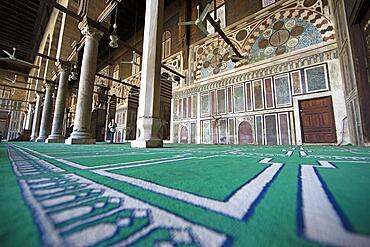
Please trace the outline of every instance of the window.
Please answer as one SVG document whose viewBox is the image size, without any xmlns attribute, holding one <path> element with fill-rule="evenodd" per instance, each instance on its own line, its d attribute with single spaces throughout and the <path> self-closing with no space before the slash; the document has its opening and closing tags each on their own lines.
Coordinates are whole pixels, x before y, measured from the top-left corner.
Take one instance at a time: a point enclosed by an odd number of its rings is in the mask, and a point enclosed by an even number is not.
<svg viewBox="0 0 370 247">
<path fill-rule="evenodd" d="M 121 79 L 120 78 L 120 70 L 119 65 L 117 65 L 114 67 L 113 74 L 113 78 L 117 80 Z"/>
<path fill-rule="evenodd" d="M 262 6 L 263 8 L 268 6 L 276 2 L 274 1 L 276 0 L 262 0 Z"/>
<path fill-rule="evenodd" d="M 171 33 L 168 31 L 164 31 L 162 37 L 162 59 L 164 59 L 170 56 L 171 54 Z"/>
<path fill-rule="evenodd" d="M 214 0 L 212 2 L 211 0 L 212 7 L 211 5 L 210 16 L 214 18 L 213 19 L 217 21 L 217 18 L 220 22 L 220 25 L 222 29 L 226 27 L 226 13 L 224 1 L 225 0 Z M 213 34 L 215 31 L 214 27 L 207 21 L 207 30 L 209 34 Z M 214 10 L 215 8 L 215 1 L 216 1 L 216 12 Z M 215 12 L 216 13 L 216 17 L 215 14 Z"/>
<path fill-rule="evenodd" d="M 132 75 L 134 75 L 140 72 L 141 56 L 136 53 L 133 53 L 132 61 L 135 62 L 132 65 Z"/>
</svg>

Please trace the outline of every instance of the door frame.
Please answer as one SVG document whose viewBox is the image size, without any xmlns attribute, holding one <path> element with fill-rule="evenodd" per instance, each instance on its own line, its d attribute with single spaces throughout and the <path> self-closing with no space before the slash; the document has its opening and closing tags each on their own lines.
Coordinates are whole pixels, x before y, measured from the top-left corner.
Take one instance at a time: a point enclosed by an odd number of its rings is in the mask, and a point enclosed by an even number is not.
<svg viewBox="0 0 370 247">
<path fill-rule="evenodd" d="M 326 145 L 324 144 L 330 145 L 334 145 L 338 143 L 337 133 L 336 129 L 337 130 L 335 115 L 334 114 L 333 99 L 332 95 L 327 95 L 323 96 L 311 98 L 303 99 L 298 100 L 298 111 L 300 124 L 300 128 L 302 144 L 315 145 Z M 330 142 L 316 143 L 305 142 L 304 133 L 303 123 L 302 118 L 301 102 L 313 100 L 317 100 L 322 99 L 324 98 L 328 98 L 330 99 L 331 117 L 333 121 L 335 129 L 335 140 L 334 142 Z"/>
</svg>

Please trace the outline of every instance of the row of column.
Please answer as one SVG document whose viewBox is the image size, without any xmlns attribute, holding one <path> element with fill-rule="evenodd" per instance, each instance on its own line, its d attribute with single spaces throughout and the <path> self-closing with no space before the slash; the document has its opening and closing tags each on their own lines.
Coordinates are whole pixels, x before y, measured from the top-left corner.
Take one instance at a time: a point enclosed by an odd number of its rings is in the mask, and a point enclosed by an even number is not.
<svg viewBox="0 0 370 247">
<path fill-rule="evenodd" d="M 64 142 L 64 138 L 62 134 L 64 117 L 64 114 L 66 106 L 66 102 L 68 91 L 68 78 L 70 70 L 70 66 L 58 63 L 60 64 L 57 64 L 59 77 L 59 81 L 57 95 L 55 103 L 55 107 L 54 116 L 51 120 L 52 114 L 54 84 L 50 83 L 45 83 L 45 90 L 43 106 L 42 105 L 42 95 L 38 93 L 36 95 L 36 104 L 35 106 L 33 120 L 31 136 L 31 141 L 40 142 L 55 143 Z M 30 104 L 28 111 L 27 121 L 26 125 L 30 126 L 30 119 L 32 108 Z"/>
<path fill-rule="evenodd" d="M 73 132 L 69 138 L 65 141 L 62 133 L 64 116 L 68 87 L 68 78 L 70 71 L 70 67 L 58 63 L 59 81 L 53 120 L 51 122 L 53 85 L 46 84 L 43 108 L 41 113 L 41 95 L 37 94 L 33 120 L 31 141 L 53 143 L 64 142 L 67 144 L 93 144 L 97 141 L 91 136 L 90 130 L 92 103 L 98 51 L 98 43 L 103 34 L 90 26 L 86 18 L 78 25 L 85 40 L 82 63 Z M 157 147 L 162 147 L 163 143 L 161 134 L 160 107 L 160 85 L 161 63 L 161 38 L 163 22 L 163 18 L 164 0 L 146 0 L 146 14 L 144 32 L 143 51 L 142 74 L 138 113 L 137 130 L 137 138 L 131 145 L 138 148 Z"/>
</svg>

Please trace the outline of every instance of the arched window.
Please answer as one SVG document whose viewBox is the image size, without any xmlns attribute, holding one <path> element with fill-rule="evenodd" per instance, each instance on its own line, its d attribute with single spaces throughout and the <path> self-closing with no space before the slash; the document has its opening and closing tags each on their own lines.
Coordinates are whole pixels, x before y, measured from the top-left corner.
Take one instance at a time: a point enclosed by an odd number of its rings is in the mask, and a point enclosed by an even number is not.
<svg viewBox="0 0 370 247">
<path fill-rule="evenodd" d="M 164 31 L 162 37 L 162 59 L 164 59 L 170 56 L 171 54 L 171 33 L 168 31 Z"/>
<path fill-rule="evenodd" d="M 132 65 L 132 75 L 134 75 L 140 72 L 141 68 L 141 56 L 139 54 L 135 53 L 133 53 L 132 61 L 135 62 Z"/>
<path fill-rule="evenodd" d="M 226 27 L 226 16 L 225 1 L 223 0 L 214 0 L 210 2 L 211 5 L 210 14 L 215 20 L 219 19 L 220 23 L 220 25 L 222 29 Z M 209 34 L 213 34 L 215 31 L 214 27 L 207 21 L 207 30 Z M 215 15 L 216 12 L 216 16 Z"/>
<path fill-rule="evenodd" d="M 118 64 L 114 67 L 113 72 L 113 78 L 117 80 L 121 79 L 120 78 L 120 69 Z"/>
<path fill-rule="evenodd" d="M 274 1 L 276 0 L 262 0 L 262 6 L 263 8 L 268 6 L 276 2 Z"/>
</svg>

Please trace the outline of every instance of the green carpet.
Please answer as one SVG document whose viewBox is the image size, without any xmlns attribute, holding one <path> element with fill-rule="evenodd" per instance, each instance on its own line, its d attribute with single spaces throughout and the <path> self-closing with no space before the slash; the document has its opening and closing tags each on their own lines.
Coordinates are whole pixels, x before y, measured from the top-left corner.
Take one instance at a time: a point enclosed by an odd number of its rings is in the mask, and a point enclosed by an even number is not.
<svg viewBox="0 0 370 247">
<path fill-rule="evenodd" d="M 0 242 L 1 246 L 181 246 L 370 246 L 370 148 L 362 147 L 306 146 L 302 147 L 278 146 L 165 145 L 164 149 L 132 149 L 126 144 L 69 145 L 19 142 L 0 145 Z"/>
</svg>

